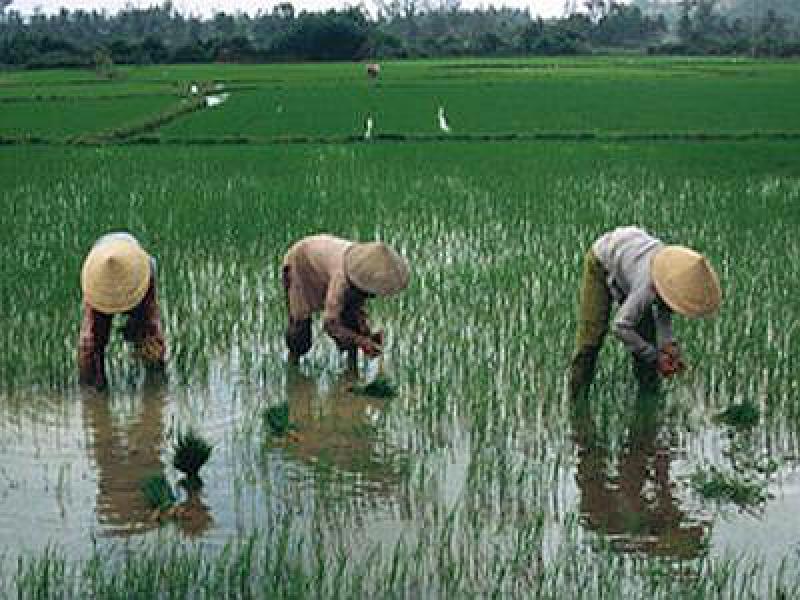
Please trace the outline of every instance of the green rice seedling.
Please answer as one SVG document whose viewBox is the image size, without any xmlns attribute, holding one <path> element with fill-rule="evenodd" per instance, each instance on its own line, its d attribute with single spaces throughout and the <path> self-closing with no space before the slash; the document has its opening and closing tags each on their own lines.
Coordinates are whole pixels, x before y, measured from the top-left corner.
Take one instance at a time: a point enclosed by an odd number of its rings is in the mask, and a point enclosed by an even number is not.
<svg viewBox="0 0 800 600">
<path fill-rule="evenodd" d="M 355 384 L 350 388 L 354 393 L 364 395 L 380 398 L 390 398 L 396 396 L 397 392 L 395 384 L 389 378 L 384 375 L 378 375 L 371 382 L 364 384 Z"/>
<path fill-rule="evenodd" d="M 263 420 L 265 427 L 272 436 L 278 437 L 282 437 L 297 429 L 296 425 L 290 421 L 289 404 L 285 402 L 280 404 L 268 407 L 263 413 Z"/>
<path fill-rule="evenodd" d="M 162 512 L 167 510 L 175 504 L 176 498 L 171 486 L 163 474 L 159 473 L 148 477 L 142 482 L 141 487 L 142 492 L 150 508 Z"/>
<path fill-rule="evenodd" d="M 760 410 L 758 406 L 751 401 L 744 401 L 744 402 L 731 405 L 715 415 L 714 421 L 739 429 L 751 428 L 758 424 L 760 417 Z"/>
<path fill-rule="evenodd" d="M 200 468 L 207 462 L 211 455 L 213 448 L 205 439 L 196 433 L 193 429 L 190 428 L 184 432 L 177 431 L 176 438 L 173 448 L 173 464 L 175 468 L 185 474 L 189 480 L 197 481 Z"/>
<path fill-rule="evenodd" d="M 691 476 L 690 481 L 692 488 L 703 498 L 720 502 L 730 502 L 743 509 L 751 509 L 762 505 L 771 497 L 764 484 L 738 477 L 734 474 L 726 474 L 712 466 L 709 471 L 705 472 L 699 469 Z"/>
</svg>

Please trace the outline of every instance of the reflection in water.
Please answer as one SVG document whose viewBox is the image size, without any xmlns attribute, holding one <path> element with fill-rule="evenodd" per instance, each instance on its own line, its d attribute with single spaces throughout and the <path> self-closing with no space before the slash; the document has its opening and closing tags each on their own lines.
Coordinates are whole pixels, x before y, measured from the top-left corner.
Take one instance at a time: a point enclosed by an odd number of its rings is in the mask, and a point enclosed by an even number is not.
<svg viewBox="0 0 800 600">
<path fill-rule="evenodd" d="M 297 426 L 297 434 L 293 442 L 286 446 L 289 455 L 313 466 L 318 473 L 328 473 L 332 467 L 343 473 L 357 476 L 353 482 L 354 490 L 387 493 L 400 481 L 403 468 L 408 459 L 387 441 L 382 423 L 387 401 L 354 394 L 349 391 L 355 380 L 355 373 L 348 372 L 335 381 L 329 390 L 319 390 L 316 381 L 292 368 L 287 377 L 287 394 L 291 421 Z"/>
<path fill-rule="evenodd" d="M 696 558 L 705 553 L 707 546 L 707 531 L 704 525 L 691 520 L 680 508 L 670 477 L 670 453 L 668 444 L 659 438 L 663 397 L 657 394 L 640 394 L 627 418 L 627 437 L 619 457 L 614 462 L 607 443 L 598 436 L 588 399 L 575 402 L 571 412 L 573 435 L 577 448 L 578 460 L 576 477 L 581 496 L 580 510 L 586 524 L 592 529 L 608 537 L 613 547 L 624 552 L 643 552 L 650 555 L 684 559 Z"/>
<path fill-rule="evenodd" d="M 108 392 L 100 392 L 87 388 L 83 389 L 83 419 L 87 434 L 89 453 L 97 472 L 97 519 L 110 536 L 125 536 L 140 533 L 158 527 L 159 522 L 146 500 L 141 488 L 142 483 L 150 476 L 163 473 L 164 467 L 161 460 L 161 452 L 164 444 L 163 417 L 166 401 L 166 385 L 149 381 L 142 389 L 141 396 L 135 399 L 131 414 L 123 414 L 118 402 Z M 175 514 L 183 530 L 190 535 L 202 534 L 211 520 L 197 490 L 188 494 L 188 499 Z"/>
<path fill-rule="evenodd" d="M 178 483 L 186 490 L 187 499 L 172 510 L 171 517 L 178 520 L 181 531 L 189 537 L 194 537 L 199 536 L 206 532 L 212 522 L 212 520 L 208 506 L 203 502 L 202 495 L 202 489 L 194 486 L 185 478 Z"/>
</svg>

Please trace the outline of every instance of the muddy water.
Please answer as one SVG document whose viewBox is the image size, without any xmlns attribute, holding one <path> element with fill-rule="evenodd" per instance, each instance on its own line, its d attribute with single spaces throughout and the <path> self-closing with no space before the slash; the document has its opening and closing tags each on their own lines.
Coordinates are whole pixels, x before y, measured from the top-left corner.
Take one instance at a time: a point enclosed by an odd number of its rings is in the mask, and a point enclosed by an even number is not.
<svg viewBox="0 0 800 600">
<path fill-rule="evenodd" d="M 77 388 L 64 394 L 21 393 L 3 398 L 0 437 L 0 545 L 17 553 L 39 552 L 54 542 L 69 547 L 72 556 L 86 555 L 94 545 L 171 536 L 218 546 L 234 536 L 253 532 L 289 510 L 308 523 L 321 517 L 331 524 L 354 519 L 360 526 L 353 546 L 362 549 L 367 542 L 393 543 L 401 536 L 414 538 L 423 526 L 430 502 L 449 510 L 469 498 L 468 471 L 480 452 L 466 425 L 456 423 L 443 434 L 440 452 L 425 451 L 426 460 L 416 460 L 415 448 L 424 446 L 418 434 L 391 404 L 408 405 L 409 398 L 375 399 L 354 394 L 350 388 L 356 380 L 351 373 L 283 368 L 269 391 L 238 383 L 221 369 L 206 386 L 185 386 L 141 379 L 103 393 Z M 548 525 L 556 534 L 567 513 L 576 512 L 585 535 L 603 535 L 618 551 L 687 560 L 711 554 L 759 552 L 775 563 L 798 551 L 796 506 L 800 492 L 800 473 L 786 460 L 770 488 L 773 497 L 762 509 L 749 511 L 734 507 L 715 511 L 694 499 L 685 482 L 699 461 L 730 453 L 730 431 L 716 427 L 687 433 L 686 423 L 676 428 L 668 399 L 637 398 L 619 417 L 624 425 L 604 431 L 594 411 L 573 410 L 559 447 L 546 450 L 560 465 L 550 479 Z M 171 437 L 176 424 L 192 423 L 215 445 L 211 460 L 201 473 L 206 484 L 184 517 L 160 525 L 145 501 L 139 485 L 149 475 L 164 473 L 182 502 L 188 499 L 171 464 Z M 287 402 L 295 432 L 286 438 L 272 439 L 259 421 L 264 407 Z M 771 436 L 741 447 L 739 453 L 770 445 L 774 456 L 791 454 L 791 439 Z M 530 461 L 534 448 L 511 460 Z M 417 474 L 422 465 L 433 475 L 427 480 Z M 497 505 L 481 509 L 490 517 Z M 343 531 L 336 534 L 343 540 L 354 533 Z M 524 441 L 520 432 L 510 445 Z"/>
<path fill-rule="evenodd" d="M 386 524 L 400 514 L 396 496 L 409 465 L 399 437 L 393 440 L 382 430 L 387 401 L 354 394 L 349 388 L 356 380 L 352 374 L 312 376 L 288 369 L 283 380 L 269 394 L 218 379 L 207 387 L 194 388 L 141 379 L 128 386 L 101 392 L 81 388 L 61 395 L 23 394 L 1 397 L 0 441 L 0 545 L 20 553 L 38 552 L 54 542 L 69 547 L 72 556 L 84 555 L 93 545 L 162 535 L 179 536 L 223 544 L 233 535 L 254 531 L 290 505 L 301 511 L 343 497 L 356 500 L 364 522 L 374 520 L 376 539 L 394 535 Z M 162 526 L 141 492 L 141 484 L 149 475 L 164 474 L 182 503 L 189 497 L 181 486 L 180 475 L 171 465 L 173 433 L 177 425 L 191 423 L 215 446 L 210 461 L 201 472 L 205 484 L 199 496 L 192 497 L 192 510 Z M 275 402 L 288 402 L 294 432 L 287 438 L 272 438 L 260 422 L 261 409 Z"/>
</svg>

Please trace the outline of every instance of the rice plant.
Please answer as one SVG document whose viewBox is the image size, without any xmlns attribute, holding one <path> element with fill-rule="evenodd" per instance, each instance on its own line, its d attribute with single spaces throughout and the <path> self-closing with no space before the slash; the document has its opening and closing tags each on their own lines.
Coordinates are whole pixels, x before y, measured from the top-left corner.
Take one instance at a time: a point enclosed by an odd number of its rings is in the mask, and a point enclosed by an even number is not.
<svg viewBox="0 0 800 600">
<path fill-rule="evenodd" d="M 149 476 L 142 482 L 141 487 L 142 492 L 150 508 L 161 512 L 166 511 L 172 507 L 176 501 L 176 497 L 169 482 L 163 474 L 154 474 Z"/>
<path fill-rule="evenodd" d="M 350 388 L 354 393 L 381 398 L 390 398 L 396 396 L 397 392 L 396 388 L 391 379 L 384 375 L 378 375 L 367 383 L 361 384 L 355 384 Z"/>
<path fill-rule="evenodd" d="M 181 472 L 191 481 L 199 481 L 199 472 L 209 459 L 213 450 L 213 446 L 205 439 L 191 428 L 189 428 L 184 431 L 177 431 L 173 448 L 173 465 L 177 470 Z"/>
</svg>

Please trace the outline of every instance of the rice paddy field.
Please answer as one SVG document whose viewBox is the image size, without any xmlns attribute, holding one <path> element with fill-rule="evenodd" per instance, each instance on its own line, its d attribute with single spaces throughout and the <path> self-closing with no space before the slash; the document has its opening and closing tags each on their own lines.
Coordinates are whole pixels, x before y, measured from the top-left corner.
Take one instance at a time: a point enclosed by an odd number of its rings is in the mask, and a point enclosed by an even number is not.
<svg viewBox="0 0 800 600">
<path fill-rule="evenodd" d="M 800 594 L 800 362 L 800 116 L 800 63 L 784 62 L 600 58 L 386 63 L 377 81 L 368 81 L 360 64 L 120 68 L 111 80 L 72 70 L 0 74 L 0 595 L 24 598 L 275 597 L 497 598 L 789 598 Z M 640 225 L 668 242 L 689 245 L 707 254 L 721 277 L 724 299 L 718 319 L 673 322 L 690 369 L 651 396 L 639 393 L 621 343 L 608 338 L 588 401 L 573 403 L 565 393 L 583 255 L 591 241 L 610 227 Z M 355 393 L 351 386 L 377 377 L 378 362 L 362 359 L 355 376 L 315 321 L 315 345 L 297 369 L 287 365 L 283 336 L 287 317 L 279 273 L 282 255 L 294 240 L 318 232 L 389 243 L 411 262 L 411 286 L 395 298 L 370 300 L 370 317 L 387 332 L 383 368 L 396 387 L 395 397 L 375 398 Z M 168 353 L 166 375 L 156 379 L 142 372 L 118 334 L 107 352 L 108 390 L 79 387 L 75 360 L 81 312 L 80 265 L 95 239 L 113 229 L 132 231 L 155 258 Z M 175 433 L 189 427 L 214 446 L 198 491 L 187 493 L 173 464 Z M 188 510 L 158 519 L 141 486 L 159 475 Z M 452 132 L 439 130 L 438 107 L 445 108 Z M 203 96 L 223 94 L 223 102 L 208 108 Z M 281 413 L 290 433 L 278 432 L 274 415 Z M 375 122 L 371 140 L 363 137 L 366 117 Z"/>
</svg>

